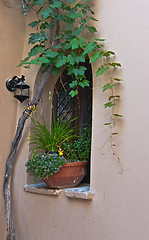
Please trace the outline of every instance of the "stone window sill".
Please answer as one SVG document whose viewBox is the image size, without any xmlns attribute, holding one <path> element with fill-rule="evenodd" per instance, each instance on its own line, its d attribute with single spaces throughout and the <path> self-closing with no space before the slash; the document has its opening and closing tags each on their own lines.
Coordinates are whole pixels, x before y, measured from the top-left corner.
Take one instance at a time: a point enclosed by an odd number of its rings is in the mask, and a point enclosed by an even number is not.
<svg viewBox="0 0 149 240">
<path fill-rule="evenodd" d="M 47 188 L 46 184 L 44 183 L 39 183 L 37 184 L 25 185 L 24 188 L 25 192 L 27 192 L 37 194 L 53 196 L 58 196 L 62 193 L 60 192 L 64 192 L 66 197 L 71 198 L 80 199 L 89 200 L 93 200 L 94 194 L 90 189 L 90 186 L 88 185 L 81 185 L 78 187 L 63 189 L 51 189 Z"/>
</svg>

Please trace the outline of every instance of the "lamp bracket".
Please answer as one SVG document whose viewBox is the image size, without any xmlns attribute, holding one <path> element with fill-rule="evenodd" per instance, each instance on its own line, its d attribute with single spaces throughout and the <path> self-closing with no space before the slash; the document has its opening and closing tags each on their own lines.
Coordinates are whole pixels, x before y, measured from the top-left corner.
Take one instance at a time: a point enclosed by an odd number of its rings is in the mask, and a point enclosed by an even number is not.
<svg viewBox="0 0 149 240">
<path fill-rule="evenodd" d="M 9 91 L 13 92 L 15 89 L 16 83 L 17 85 L 20 81 L 24 81 L 25 79 L 24 75 L 23 74 L 21 78 L 17 77 L 19 76 L 14 76 L 11 80 L 11 78 L 6 81 L 6 86 Z"/>
</svg>

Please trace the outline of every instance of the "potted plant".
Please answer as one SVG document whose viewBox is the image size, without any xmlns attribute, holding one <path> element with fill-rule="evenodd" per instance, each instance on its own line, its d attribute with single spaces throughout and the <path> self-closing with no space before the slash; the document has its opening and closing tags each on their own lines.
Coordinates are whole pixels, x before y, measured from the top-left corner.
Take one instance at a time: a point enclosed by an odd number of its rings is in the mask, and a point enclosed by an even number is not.
<svg viewBox="0 0 149 240">
<path fill-rule="evenodd" d="M 54 119 L 49 130 L 43 118 L 42 123 L 40 123 L 38 119 L 32 119 L 33 126 L 31 127 L 30 136 L 30 143 L 35 145 L 31 159 L 26 164 L 27 168 L 27 172 L 34 176 L 40 177 L 50 188 L 60 188 L 73 187 L 78 185 L 82 180 L 86 174 L 86 169 L 87 161 L 89 157 L 90 153 L 90 137 L 87 133 L 86 127 L 81 134 L 76 134 L 75 130 L 71 124 L 74 120 L 74 119 L 67 121 L 63 119 L 59 121 Z"/>
</svg>

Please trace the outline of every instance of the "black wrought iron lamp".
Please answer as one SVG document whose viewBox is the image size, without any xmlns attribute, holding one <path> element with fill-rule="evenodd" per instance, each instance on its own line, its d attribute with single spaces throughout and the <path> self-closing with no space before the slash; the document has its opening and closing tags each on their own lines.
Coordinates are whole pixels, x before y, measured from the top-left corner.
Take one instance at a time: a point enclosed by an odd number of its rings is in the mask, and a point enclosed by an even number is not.
<svg viewBox="0 0 149 240">
<path fill-rule="evenodd" d="M 14 92 L 14 98 L 17 98 L 21 103 L 25 100 L 29 98 L 29 90 L 30 86 L 24 83 L 25 79 L 25 77 L 23 74 L 21 77 L 15 76 L 11 79 L 8 79 L 6 82 L 6 86 L 8 90 L 12 92 L 13 90 Z"/>
</svg>

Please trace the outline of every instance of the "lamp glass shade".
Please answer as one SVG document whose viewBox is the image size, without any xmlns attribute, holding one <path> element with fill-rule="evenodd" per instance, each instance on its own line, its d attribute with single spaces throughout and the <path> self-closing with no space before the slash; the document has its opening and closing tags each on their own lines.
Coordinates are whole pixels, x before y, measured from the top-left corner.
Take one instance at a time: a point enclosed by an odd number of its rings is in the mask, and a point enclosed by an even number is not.
<svg viewBox="0 0 149 240">
<path fill-rule="evenodd" d="M 18 84 L 15 85 L 14 96 L 14 98 L 17 98 L 21 103 L 25 100 L 29 98 L 29 90 L 30 86 L 26 84 L 21 80 Z"/>
</svg>

